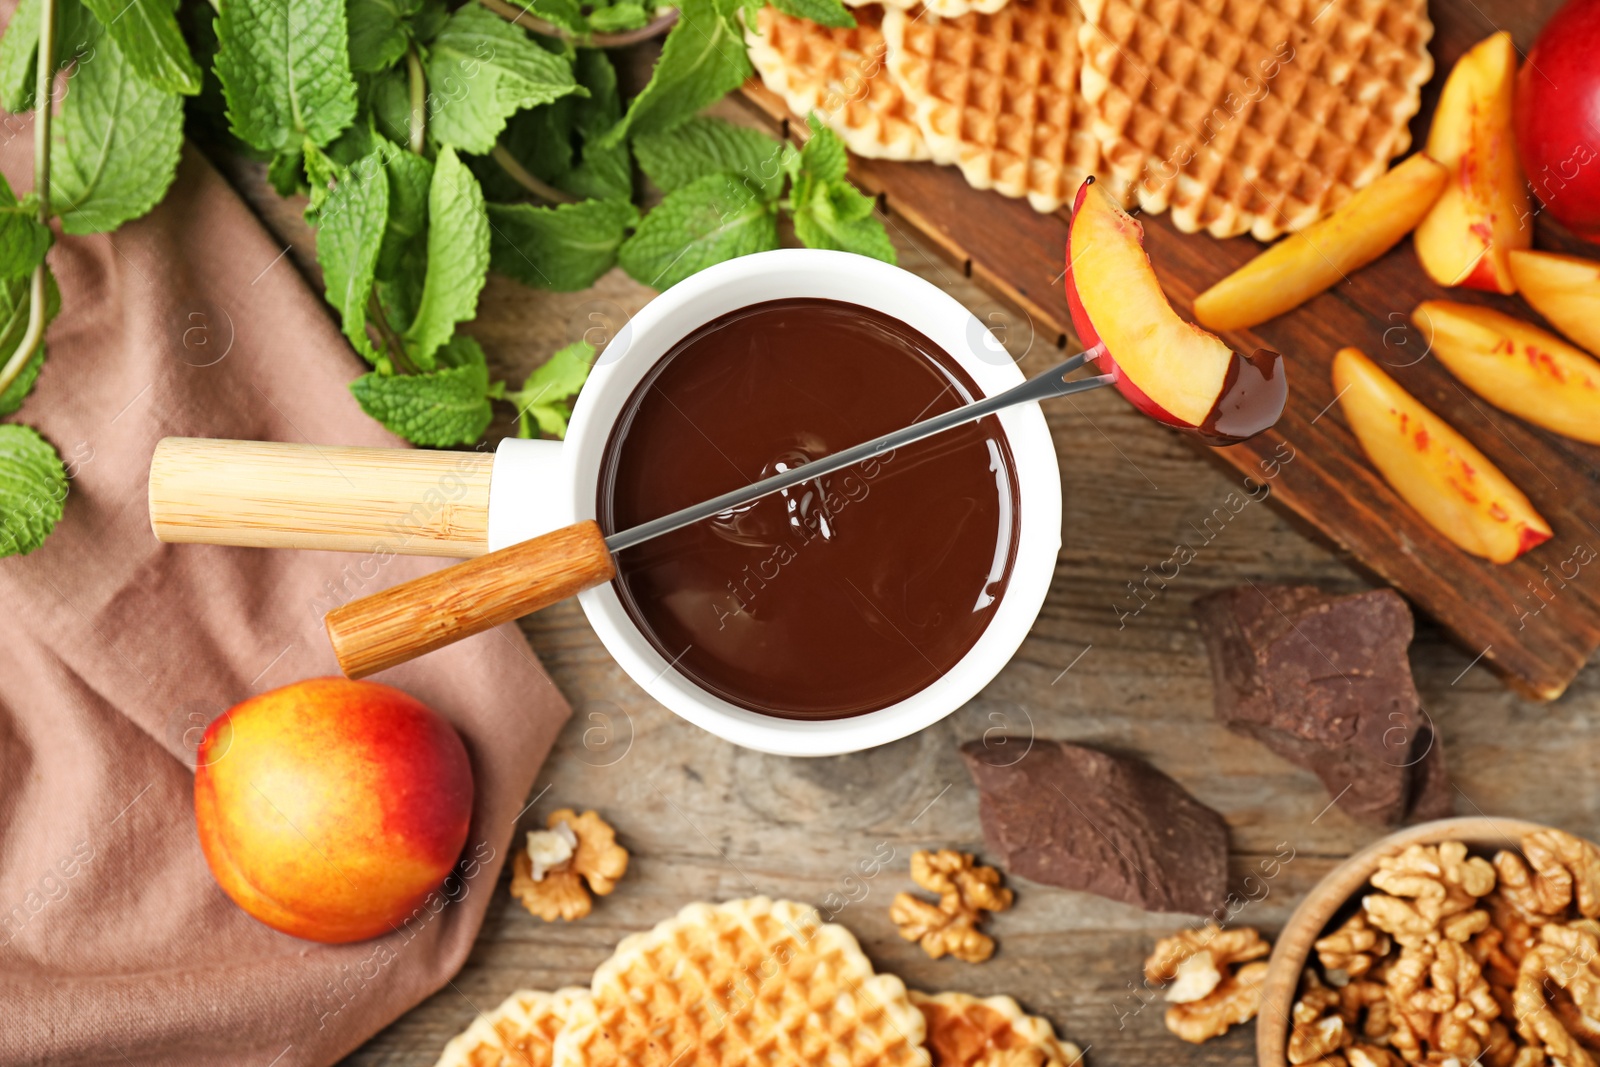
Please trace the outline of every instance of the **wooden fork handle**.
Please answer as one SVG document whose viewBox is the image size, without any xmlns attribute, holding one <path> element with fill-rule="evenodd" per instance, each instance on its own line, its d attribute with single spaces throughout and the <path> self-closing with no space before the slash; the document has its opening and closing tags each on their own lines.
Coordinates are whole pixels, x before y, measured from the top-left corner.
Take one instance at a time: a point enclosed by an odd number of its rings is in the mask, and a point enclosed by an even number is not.
<svg viewBox="0 0 1600 1067">
<path fill-rule="evenodd" d="M 324 621 L 341 670 L 350 678 L 362 678 L 542 608 L 609 580 L 615 575 L 615 564 L 596 522 L 584 521 L 403 583 L 329 611 Z"/>
</svg>

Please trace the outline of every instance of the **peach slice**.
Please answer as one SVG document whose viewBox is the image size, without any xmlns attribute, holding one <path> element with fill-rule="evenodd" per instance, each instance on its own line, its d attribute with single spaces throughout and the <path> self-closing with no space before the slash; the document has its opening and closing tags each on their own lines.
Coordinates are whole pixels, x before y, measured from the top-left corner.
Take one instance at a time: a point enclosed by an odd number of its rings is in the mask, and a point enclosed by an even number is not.
<svg viewBox="0 0 1600 1067">
<path fill-rule="evenodd" d="M 1423 153 L 1416 153 L 1384 174 L 1326 217 L 1268 249 L 1200 295 L 1193 304 L 1196 320 L 1212 330 L 1249 328 L 1296 307 L 1387 252 L 1420 222 L 1443 190 L 1450 172 Z"/>
<path fill-rule="evenodd" d="M 1521 294 L 1532 307 L 1569 338 L 1592 353 L 1600 355 L 1600 262 L 1571 255 L 1527 250 L 1515 250 L 1510 253 L 1511 274 Z"/>
<path fill-rule="evenodd" d="M 1433 300 L 1420 303 L 1413 313 L 1413 321 L 1430 340 L 1432 352 L 1446 368 L 1487 402 L 1537 425 L 1588 443 L 1600 443 L 1600 362 L 1537 326 L 1492 309 L 1443 300 Z"/>
<path fill-rule="evenodd" d="M 1160 421 L 1189 430 L 1214 443 L 1227 444 L 1246 439 L 1272 426 L 1281 414 L 1287 397 L 1286 375 L 1279 355 L 1264 348 L 1245 358 L 1209 332 L 1182 320 L 1171 308 L 1142 245 L 1144 228 L 1090 177 L 1077 192 L 1068 238 L 1065 286 L 1072 320 L 1085 346 L 1103 345 L 1102 363 L 1119 389 L 1136 407 Z"/>
<path fill-rule="evenodd" d="M 1500 563 L 1508 562 L 1553 536 L 1550 528 L 1517 487 L 1464 437 L 1407 392 L 1356 348 L 1344 348 L 1337 353 L 1332 368 L 1333 386 L 1355 437 L 1384 480 L 1434 528 L 1463 551 Z"/>
<path fill-rule="evenodd" d="M 1515 54 L 1510 35 L 1502 31 L 1480 42 L 1458 61 L 1444 86 L 1431 128 L 1425 153 L 1451 170 L 1451 180 L 1416 230 L 1415 247 L 1424 270 L 1435 282 L 1512 293 L 1516 287 L 1509 269 L 1509 252 L 1531 246 L 1529 199 L 1511 128 Z"/>
</svg>

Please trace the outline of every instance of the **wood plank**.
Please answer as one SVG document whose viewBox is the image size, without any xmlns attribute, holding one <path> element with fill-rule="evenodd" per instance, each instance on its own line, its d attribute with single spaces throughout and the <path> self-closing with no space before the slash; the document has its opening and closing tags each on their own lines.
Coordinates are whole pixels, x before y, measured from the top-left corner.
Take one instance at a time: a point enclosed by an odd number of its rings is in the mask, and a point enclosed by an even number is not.
<svg viewBox="0 0 1600 1067">
<path fill-rule="evenodd" d="M 1396 588 L 1519 691 L 1541 701 L 1559 696 L 1600 643 L 1600 583 L 1583 581 L 1580 560 L 1591 559 L 1600 520 L 1600 450 L 1528 425 L 1468 392 L 1427 353 L 1428 340 L 1408 324 L 1412 309 L 1424 299 L 1446 296 L 1537 319 L 1519 298 L 1436 287 L 1421 273 L 1408 239 L 1372 266 L 1285 316 L 1226 338 L 1243 351 L 1265 346 L 1285 354 L 1291 386 L 1290 404 L 1275 431 L 1225 450 L 1195 445 L 1228 468 L 1270 486 L 1270 498 L 1301 526 L 1368 574 Z M 1520 486 L 1555 529 L 1555 539 L 1511 564 L 1498 566 L 1468 555 L 1445 540 L 1395 495 L 1368 464 L 1336 407 L 1329 376 L 1332 355 L 1342 346 L 1355 345 L 1381 363 L 1401 384 L 1465 434 Z M 955 168 L 852 158 L 852 177 L 977 282 L 1021 308 L 1040 332 L 1065 337 L 1074 335 L 1061 283 L 1068 214 L 1039 215 L 1022 202 L 969 188 Z M 1246 236 L 1229 240 L 1179 233 L 1165 215 L 1144 218 L 1146 246 L 1173 304 L 1186 316 L 1197 293 L 1251 258 L 1262 246 Z M 1523 49 L 1560 0 L 1491 5 L 1493 24 L 1475 0 L 1443 0 L 1431 6 L 1437 29 L 1432 48 L 1438 67 L 1412 131 L 1421 144 L 1444 73 L 1468 47 L 1495 29 L 1508 29 Z M 754 82 L 744 88 L 745 99 L 790 136 L 805 133 L 776 97 Z M 1537 247 L 1576 251 L 1580 246 L 1547 217 L 1537 218 Z"/>
</svg>

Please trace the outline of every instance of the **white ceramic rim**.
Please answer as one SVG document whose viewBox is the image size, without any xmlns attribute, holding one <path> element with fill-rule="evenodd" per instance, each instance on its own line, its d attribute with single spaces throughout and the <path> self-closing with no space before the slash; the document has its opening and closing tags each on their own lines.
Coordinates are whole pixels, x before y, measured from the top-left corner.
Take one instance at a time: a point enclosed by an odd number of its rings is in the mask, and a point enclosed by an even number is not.
<svg viewBox="0 0 1600 1067">
<path fill-rule="evenodd" d="M 1026 638 L 1047 596 L 1059 552 L 1062 503 L 1058 462 L 1046 421 L 1038 405 L 1022 405 L 998 415 L 1014 456 L 1018 493 L 1018 541 L 1009 582 L 991 622 L 970 651 L 947 674 L 914 695 L 878 711 L 836 720 L 790 720 L 754 712 L 716 697 L 676 670 L 635 626 L 610 583 L 581 593 L 580 602 L 594 630 L 621 667 L 654 698 L 684 719 L 730 742 L 763 752 L 797 756 L 832 755 L 871 748 L 919 731 L 959 709 L 1000 672 Z M 611 427 L 639 382 L 666 351 L 694 329 L 729 311 L 777 298 L 821 298 L 866 305 L 905 322 L 948 352 L 988 396 L 1023 382 L 1023 374 L 983 324 L 954 298 L 911 272 L 865 257 L 835 251 L 784 249 L 742 257 L 701 271 L 653 299 L 608 344 L 578 399 L 560 455 L 559 491 L 566 522 L 595 517 L 597 478 Z"/>
</svg>

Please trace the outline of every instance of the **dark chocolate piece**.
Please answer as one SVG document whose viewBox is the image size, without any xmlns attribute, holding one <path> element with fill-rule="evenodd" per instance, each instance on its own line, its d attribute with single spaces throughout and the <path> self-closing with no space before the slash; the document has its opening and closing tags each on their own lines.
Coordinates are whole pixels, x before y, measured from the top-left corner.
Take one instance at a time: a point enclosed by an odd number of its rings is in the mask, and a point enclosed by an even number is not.
<svg viewBox="0 0 1600 1067">
<path fill-rule="evenodd" d="M 1195 602 L 1194 609 L 1212 659 L 1216 716 L 1232 730 L 1261 742 L 1278 754 L 1316 774 L 1341 808 L 1358 819 L 1389 825 L 1450 812 L 1451 794 L 1440 737 L 1421 705 L 1406 657 L 1414 626 L 1408 606 L 1389 588 L 1338 597 L 1309 586 L 1250 586 L 1214 593 Z"/>
<path fill-rule="evenodd" d="M 1224 902 L 1227 883 L 1227 828 L 1222 817 L 1187 793 L 1178 783 L 1146 762 L 1060 741 L 1014 738 L 1002 747 L 996 737 L 964 744 L 961 753 L 980 792 L 979 810 L 987 849 L 998 856 L 1007 873 L 1063 888 L 1086 891 L 1153 911 L 1197 914 L 1210 913 Z M 1023 748 L 1027 753 L 1020 760 L 1011 755 Z"/>
</svg>

